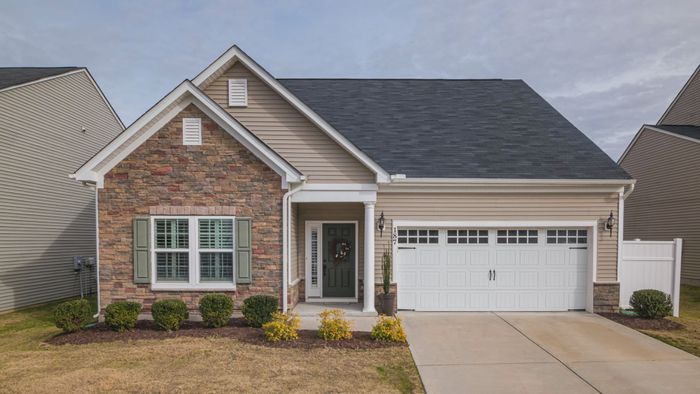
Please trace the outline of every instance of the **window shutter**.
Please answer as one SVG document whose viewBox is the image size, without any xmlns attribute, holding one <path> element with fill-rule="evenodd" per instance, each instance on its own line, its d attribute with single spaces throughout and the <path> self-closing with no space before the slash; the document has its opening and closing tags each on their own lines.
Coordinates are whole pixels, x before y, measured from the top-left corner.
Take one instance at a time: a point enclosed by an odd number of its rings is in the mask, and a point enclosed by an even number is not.
<svg viewBox="0 0 700 394">
<path fill-rule="evenodd" d="M 133 223 L 133 231 L 134 269 L 134 283 L 150 283 L 150 242 L 149 229 L 150 219 L 147 217 L 135 217 Z"/>
<path fill-rule="evenodd" d="M 201 118 L 183 118 L 182 122 L 183 140 L 183 145 L 202 145 L 201 126 Z"/>
<path fill-rule="evenodd" d="M 228 79 L 228 105 L 231 107 L 246 107 L 248 103 L 247 96 L 247 79 Z"/>
<path fill-rule="evenodd" d="M 252 236 L 251 218 L 236 218 L 236 284 L 250 284 L 252 279 L 251 270 L 252 250 L 251 246 Z"/>
</svg>

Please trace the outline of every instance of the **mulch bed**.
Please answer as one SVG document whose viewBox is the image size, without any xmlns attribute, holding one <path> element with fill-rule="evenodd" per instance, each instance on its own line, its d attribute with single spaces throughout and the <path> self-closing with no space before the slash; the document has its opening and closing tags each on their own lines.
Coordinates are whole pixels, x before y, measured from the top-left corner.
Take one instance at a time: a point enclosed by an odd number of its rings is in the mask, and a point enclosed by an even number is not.
<svg viewBox="0 0 700 394">
<path fill-rule="evenodd" d="M 646 319 L 633 316 L 624 315 L 619 313 L 600 313 L 601 316 L 634 329 L 645 330 L 676 330 L 684 328 L 684 326 L 677 322 L 666 319 Z"/>
<path fill-rule="evenodd" d="M 138 321 L 135 330 L 118 333 L 101 324 L 73 333 L 60 334 L 49 339 L 47 343 L 54 345 L 74 344 L 75 345 L 121 341 L 127 342 L 137 340 L 178 338 L 182 337 L 205 338 L 215 337 L 235 339 L 245 343 L 276 348 L 292 348 L 303 349 L 326 348 L 351 349 L 372 349 L 403 346 L 407 344 L 380 342 L 372 340 L 369 332 L 353 332 L 353 339 L 345 341 L 326 341 L 317 337 L 315 330 L 299 330 L 299 339 L 295 341 L 271 343 L 266 340 L 261 329 L 246 326 L 243 318 L 231 319 L 228 326 L 217 328 L 210 328 L 199 322 L 184 322 L 179 331 L 169 332 L 161 330 L 151 321 Z"/>
</svg>

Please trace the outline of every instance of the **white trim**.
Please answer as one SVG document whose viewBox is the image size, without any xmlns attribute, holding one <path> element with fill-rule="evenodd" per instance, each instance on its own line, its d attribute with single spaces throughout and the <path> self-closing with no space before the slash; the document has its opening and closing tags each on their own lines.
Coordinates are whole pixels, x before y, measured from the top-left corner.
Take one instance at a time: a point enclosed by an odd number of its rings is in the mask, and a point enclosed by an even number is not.
<svg viewBox="0 0 700 394">
<path fill-rule="evenodd" d="M 700 72 L 700 67 L 699 65 L 691 75 L 677 95 L 675 96 L 673 100 L 662 115 L 657 122 L 657 126 L 658 125 L 662 124 L 664 119 L 675 105 L 679 99 L 691 84 L 691 83 Z"/>
<path fill-rule="evenodd" d="M 95 195 L 95 218 L 96 240 L 96 262 L 95 266 L 96 276 L 96 293 L 97 312 L 93 317 L 97 318 L 101 311 L 100 304 L 101 306 L 100 283 L 100 243 L 99 220 L 99 189 L 94 185 Z"/>
<path fill-rule="evenodd" d="M 377 192 L 371 191 L 317 191 L 301 190 L 292 197 L 291 201 L 295 203 L 326 202 L 377 202 Z"/>
<path fill-rule="evenodd" d="M 323 131 L 333 140 L 373 172 L 376 174 L 376 179 L 378 183 L 385 183 L 390 181 L 390 177 L 387 172 L 317 114 L 288 90 L 268 72 L 253 60 L 238 47 L 234 45 L 195 77 L 192 82 L 199 87 L 211 76 L 231 61 L 236 60 L 240 62 L 256 76 L 264 82 L 297 110 Z"/>
<path fill-rule="evenodd" d="M 229 78 L 227 82 L 227 97 L 228 107 L 233 107 L 240 108 L 248 106 L 248 98 L 247 79 L 243 78 Z M 231 92 L 232 88 L 232 84 L 241 84 L 239 85 L 243 90 L 243 103 L 237 103 L 232 101 Z"/>
<path fill-rule="evenodd" d="M 149 234 L 151 245 L 150 251 L 151 257 L 151 291 L 235 291 L 236 287 L 235 279 L 236 265 L 236 228 L 234 216 L 207 216 L 159 215 L 150 217 L 150 234 Z M 200 249 L 199 244 L 199 221 L 205 219 L 221 219 L 232 220 L 232 232 L 233 244 L 231 249 Z M 184 219 L 188 220 L 189 249 L 160 249 L 156 248 L 156 236 L 155 221 L 160 219 Z M 168 252 L 179 252 L 188 253 L 189 257 L 188 260 L 189 278 L 189 282 L 158 282 L 156 276 L 156 253 L 165 251 Z M 201 251 L 206 252 L 210 251 L 214 252 L 231 253 L 233 266 L 231 282 L 201 281 L 200 277 L 201 269 L 201 264 L 199 255 Z"/>
<path fill-rule="evenodd" d="M 541 228 L 545 229 L 555 227 L 582 227 L 590 230 L 588 234 L 588 246 L 590 249 L 588 256 L 588 273 L 586 311 L 593 312 L 593 287 L 596 282 L 598 243 L 598 220 L 482 220 L 470 221 L 472 220 L 450 221 L 428 220 L 406 220 L 396 219 L 392 221 L 392 239 L 396 239 L 397 230 L 400 228 L 415 227 L 441 228 L 460 227 L 465 227 L 474 229 L 483 228 L 489 228 L 491 229 L 500 227 L 519 228 Z M 392 241 L 392 254 L 394 257 L 392 263 L 392 268 L 393 272 L 397 272 L 396 259 L 398 255 L 398 243 Z M 401 291 L 398 287 L 400 284 L 397 283 L 397 291 Z"/>
<path fill-rule="evenodd" d="M 358 246 L 359 234 L 359 221 L 355 220 L 308 220 L 304 222 L 305 246 L 305 295 L 305 302 L 358 302 L 359 280 L 358 276 L 359 268 L 359 250 Z M 355 284 L 354 297 L 323 297 L 323 228 L 323 224 L 354 224 L 355 228 Z M 319 257 L 318 285 L 321 293 L 321 297 L 309 297 L 310 275 L 311 271 L 310 266 L 310 241 L 311 243 L 310 231 L 312 226 L 318 227 L 318 249 Z"/>
<path fill-rule="evenodd" d="M 123 131 L 125 126 L 100 88 L 99 87 L 87 68 L 82 67 L 76 70 L 67 71 L 67 72 L 46 77 L 15 85 L 9 86 L 0 90 L 1 93 L 18 88 L 20 88 L 66 76 L 83 72 L 85 73 L 91 83 L 107 106 L 113 116 L 120 126 Z"/>
<path fill-rule="evenodd" d="M 286 187 L 286 182 L 300 182 L 301 174 L 273 150 L 262 142 L 224 110 L 198 89 L 189 81 L 184 81 L 173 90 L 80 168 L 71 176 L 77 180 L 95 182 L 100 186 L 104 175 L 160 129 L 163 126 L 190 104 L 194 104 L 207 115 L 265 163 L 283 177 L 283 187 Z M 170 111 L 133 141 L 128 141 L 153 119 L 160 114 L 168 107 L 181 99 Z M 94 169 L 116 150 L 128 142 L 130 143 L 98 171 Z"/>
<path fill-rule="evenodd" d="M 304 185 L 303 190 L 316 191 L 378 191 L 378 185 L 374 184 L 353 184 L 351 183 L 345 184 L 317 183 L 308 183 Z"/>
<path fill-rule="evenodd" d="M 375 304 L 375 226 L 375 202 L 364 202 L 364 259 L 364 274 L 363 285 L 364 289 L 363 310 L 364 313 L 376 313 Z"/>
<path fill-rule="evenodd" d="M 679 316 L 680 302 L 681 273 L 681 271 L 683 239 L 679 238 L 676 238 L 672 241 L 675 243 L 674 254 L 674 265 L 673 288 L 673 316 L 677 317 Z"/>
<path fill-rule="evenodd" d="M 624 235 L 624 193 L 619 193 L 618 198 L 618 216 L 617 225 L 618 235 L 617 244 L 618 242 L 617 249 L 616 272 L 616 279 L 618 282 L 620 277 L 619 273 L 622 263 L 622 259 Z"/>
<path fill-rule="evenodd" d="M 678 134 L 661 129 L 655 126 L 649 125 L 643 125 L 634 137 L 620 157 L 616 163 L 621 164 L 622 162 L 641 135 L 643 131 L 647 130 L 656 132 L 674 137 L 688 141 L 693 142 L 700 143 L 700 139 L 697 139 Z"/>
</svg>

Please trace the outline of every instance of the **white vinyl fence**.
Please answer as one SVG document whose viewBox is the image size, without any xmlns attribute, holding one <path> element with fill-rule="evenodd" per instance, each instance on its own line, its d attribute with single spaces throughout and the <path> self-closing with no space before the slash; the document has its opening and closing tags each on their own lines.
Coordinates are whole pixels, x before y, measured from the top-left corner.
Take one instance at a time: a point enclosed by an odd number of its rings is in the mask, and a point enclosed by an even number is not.
<svg viewBox="0 0 700 394">
<path fill-rule="evenodd" d="M 671 241 L 644 241 L 636 240 L 623 242 L 623 256 L 619 270 L 620 292 L 620 305 L 624 308 L 630 308 L 629 299 L 634 291 L 642 289 L 656 289 L 671 295 L 673 303 L 673 315 L 678 317 L 679 309 L 680 277 L 682 239 L 675 239 Z"/>
</svg>

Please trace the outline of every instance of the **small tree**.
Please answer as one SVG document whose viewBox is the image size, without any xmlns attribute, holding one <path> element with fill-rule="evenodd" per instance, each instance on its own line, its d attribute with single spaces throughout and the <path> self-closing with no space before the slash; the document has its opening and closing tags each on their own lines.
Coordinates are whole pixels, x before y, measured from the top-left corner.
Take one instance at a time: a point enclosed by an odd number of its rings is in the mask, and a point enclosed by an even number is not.
<svg viewBox="0 0 700 394">
<path fill-rule="evenodd" d="M 390 293 L 390 286 L 392 277 L 392 257 L 389 249 L 387 248 L 384 252 L 382 258 L 382 275 L 383 283 L 382 283 L 384 294 L 387 295 Z"/>
</svg>

